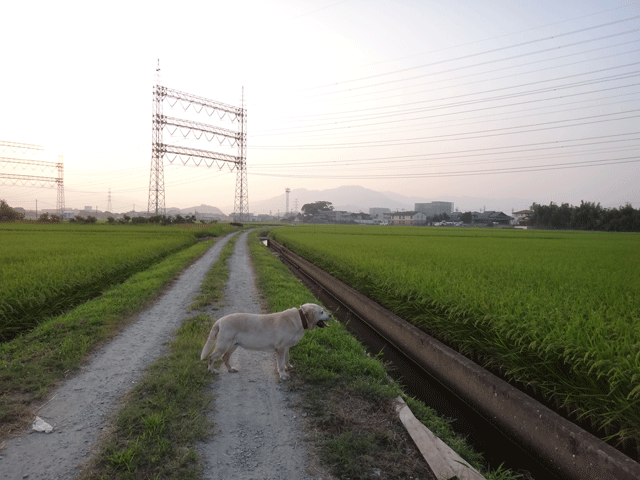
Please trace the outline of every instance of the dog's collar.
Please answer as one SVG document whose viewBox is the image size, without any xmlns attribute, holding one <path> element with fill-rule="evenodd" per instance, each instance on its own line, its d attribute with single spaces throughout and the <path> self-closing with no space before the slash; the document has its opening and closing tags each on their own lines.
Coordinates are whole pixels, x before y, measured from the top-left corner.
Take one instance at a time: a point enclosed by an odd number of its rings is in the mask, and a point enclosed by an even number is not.
<svg viewBox="0 0 640 480">
<path fill-rule="evenodd" d="M 304 312 L 300 307 L 298 310 L 301 320 L 304 331 L 308 329 L 308 323 L 306 318 L 306 314 Z"/>
</svg>

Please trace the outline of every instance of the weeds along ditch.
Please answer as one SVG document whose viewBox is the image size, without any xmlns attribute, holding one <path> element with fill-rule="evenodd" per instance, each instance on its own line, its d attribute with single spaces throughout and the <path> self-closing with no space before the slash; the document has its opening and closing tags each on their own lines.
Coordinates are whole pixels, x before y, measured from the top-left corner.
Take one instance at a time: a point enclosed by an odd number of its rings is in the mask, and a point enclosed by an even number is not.
<svg viewBox="0 0 640 480">
<path fill-rule="evenodd" d="M 571 410 L 580 418 L 590 420 L 593 426 L 605 430 L 608 439 L 636 450 L 640 444 L 640 294 L 640 235 L 574 232 L 363 226 L 331 226 L 286 227 L 270 231 L 273 238 L 424 330 L 487 366 L 500 369 L 510 378 L 533 386 L 536 391 Z"/>
<path fill-rule="evenodd" d="M 47 318 L 64 312 L 97 296 L 112 286 L 121 283 L 136 273 L 145 270 L 170 255 L 193 245 L 199 238 L 219 235 L 234 228 L 224 224 L 183 226 L 83 225 L 61 224 L 48 225 L 10 223 L 0 225 L 0 332 L 0 342 L 7 341 L 31 329 Z"/>
</svg>

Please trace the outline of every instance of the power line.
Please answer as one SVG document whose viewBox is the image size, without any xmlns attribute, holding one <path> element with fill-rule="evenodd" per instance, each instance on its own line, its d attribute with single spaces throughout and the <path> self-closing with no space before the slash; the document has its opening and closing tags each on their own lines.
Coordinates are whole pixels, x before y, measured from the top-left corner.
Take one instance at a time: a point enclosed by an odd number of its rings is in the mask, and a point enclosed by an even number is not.
<svg viewBox="0 0 640 480">
<path fill-rule="evenodd" d="M 410 155 L 374 157 L 354 159 L 348 161 L 352 164 L 373 164 L 382 163 L 386 164 L 424 161 L 430 159 L 440 160 L 450 158 L 463 158 L 487 156 L 520 154 L 522 153 L 555 150 L 564 150 L 578 147 L 606 145 L 616 143 L 638 141 L 640 137 L 630 138 L 620 138 L 635 135 L 640 135 L 640 131 L 630 133 L 590 137 L 574 139 L 530 143 L 506 146 L 467 149 L 444 152 L 425 153 Z M 258 165 L 253 168 L 285 167 L 328 166 L 338 166 L 339 161 L 329 161 L 323 160 L 316 162 L 306 161 L 302 163 L 289 163 Z"/>
<path fill-rule="evenodd" d="M 440 117 L 458 116 L 461 112 L 444 112 L 439 114 L 403 119 L 359 124 L 350 126 L 349 131 L 344 133 L 344 127 L 317 128 L 309 130 L 296 131 L 288 130 L 267 135 L 254 135 L 258 137 L 268 137 L 296 135 L 296 138 L 300 138 L 300 134 L 311 134 L 314 138 L 327 136 L 326 132 L 342 131 L 342 136 L 353 136 L 354 129 L 366 128 L 365 133 L 370 134 L 378 131 L 391 132 L 387 126 L 375 130 L 368 127 L 393 123 L 407 123 L 427 119 L 432 121 L 428 122 L 420 121 L 415 129 L 423 130 L 431 124 L 443 125 Z M 467 120 L 474 120 L 499 117 L 497 121 L 520 119 L 536 116 L 564 112 L 616 105 L 638 99 L 630 99 L 603 104 L 586 106 L 569 109 L 558 110 L 513 117 L 507 117 L 502 113 L 496 113 L 467 117 Z M 511 110 L 512 113 L 530 112 L 553 108 L 564 107 L 581 103 L 592 102 L 640 94 L 640 91 L 592 99 L 575 101 L 552 105 L 518 110 Z M 504 108 L 504 105 L 499 105 L 465 110 L 464 114 Z M 539 102 L 535 101 L 518 102 L 507 106 L 514 106 Z M 471 125 L 478 122 L 467 122 L 447 126 L 458 126 Z M 409 131 L 406 127 L 401 127 L 401 131 L 405 133 Z M 336 138 L 336 133 L 331 133 L 329 138 Z M 566 98 L 565 95 L 554 99 Z"/>
<path fill-rule="evenodd" d="M 449 82 L 454 79 L 461 78 L 474 77 L 474 81 L 467 83 L 454 85 L 448 84 L 440 88 L 434 89 L 428 89 L 430 94 L 438 90 L 443 90 L 465 86 L 476 85 L 480 82 L 484 82 L 489 81 L 494 82 L 521 75 L 529 75 L 533 73 L 539 73 L 546 70 L 564 68 L 581 63 L 591 63 L 597 60 L 603 60 L 624 54 L 617 54 L 615 55 L 607 56 L 594 59 L 589 59 L 574 63 L 526 72 L 516 73 L 500 77 L 478 81 L 477 76 L 480 74 L 469 75 L 452 79 L 440 80 L 419 85 L 424 86 L 436 83 Z M 298 122 L 307 118 L 315 118 L 320 117 L 335 116 L 337 112 L 304 115 L 295 117 L 275 118 L 269 119 L 266 123 L 273 124 L 274 120 Z M 355 113 L 379 109 L 395 107 L 414 104 L 417 102 L 413 102 L 406 104 L 394 104 L 390 106 L 344 111 L 339 112 L 340 114 L 349 113 Z M 538 83 L 560 80 L 573 77 L 571 76 L 565 76 L 537 82 Z M 602 70 L 594 70 L 596 71 L 584 72 L 573 76 L 586 75 L 598 72 Z M 518 88 L 528 84 L 519 84 L 514 86 L 505 87 L 502 89 Z M 639 52 L 640 48 L 629 52 L 625 52 L 624 55 Z M 383 100 L 394 97 L 381 97 L 377 96 L 375 100 Z M 510 66 L 495 71 L 507 69 L 511 70 L 518 66 Z M 412 93 L 412 95 L 422 94 L 427 93 L 424 91 Z M 621 68 L 626 65 L 622 65 L 609 68 Z M 636 40 L 628 43 L 636 43 L 640 40 Z M 262 130 L 267 133 L 274 130 Z M 351 103 L 363 103 L 362 99 L 361 101 Z M 424 103 L 431 100 L 426 100 L 419 103 Z M 493 71 L 481 73 L 493 73 Z M 346 105 L 342 101 L 340 105 Z M 630 65 L 639 63 L 635 62 Z"/>
<path fill-rule="evenodd" d="M 453 58 L 416 66 L 368 76 L 339 82 L 312 87 L 303 90 L 313 90 L 338 85 L 342 85 L 374 78 L 378 78 L 405 72 L 452 62 L 467 59 L 520 47 L 579 33 L 609 26 L 638 19 L 640 16 L 635 16 L 610 22 L 568 32 L 557 34 L 534 40 L 506 46 Z M 561 46 L 541 50 L 531 53 L 517 55 L 498 60 L 494 60 L 477 65 L 479 65 L 518 58 L 538 53 L 543 53 L 570 46 L 574 46 L 595 41 L 600 41 L 622 35 L 636 32 L 637 28 L 626 31 L 590 39 Z"/>
<path fill-rule="evenodd" d="M 253 148 L 288 150 L 320 150 L 352 147 L 367 148 L 385 146 L 407 145 L 417 143 L 425 143 L 440 142 L 454 139 L 463 140 L 485 138 L 503 135 L 517 134 L 535 132 L 557 128 L 566 128 L 585 125 L 638 118 L 639 114 L 616 118 L 603 118 L 615 115 L 630 114 L 640 112 L 640 108 L 627 111 L 563 120 L 543 122 L 520 126 L 499 128 L 469 132 L 447 134 L 386 141 L 354 142 L 350 142 L 331 144 L 322 144 L 291 146 L 262 146 Z M 576 123 L 561 125 L 563 123 L 572 121 L 581 121 Z M 592 120 L 598 118 L 601 120 Z"/>
<path fill-rule="evenodd" d="M 437 178 L 442 177 L 474 176 L 481 175 L 534 172 L 539 171 L 545 171 L 613 165 L 633 163 L 640 162 L 640 157 L 636 156 L 610 160 L 580 161 L 582 162 L 564 163 L 502 168 L 467 171 L 456 171 L 424 173 L 398 174 L 386 172 L 378 175 L 366 174 L 362 174 L 350 176 L 342 174 L 332 175 L 320 172 L 312 174 L 288 174 L 290 173 L 277 174 L 259 173 L 253 172 L 252 175 L 271 177 L 302 178 L 331 179 L 378 179 L 382 178 L 391 179 Z"/>
</svg>

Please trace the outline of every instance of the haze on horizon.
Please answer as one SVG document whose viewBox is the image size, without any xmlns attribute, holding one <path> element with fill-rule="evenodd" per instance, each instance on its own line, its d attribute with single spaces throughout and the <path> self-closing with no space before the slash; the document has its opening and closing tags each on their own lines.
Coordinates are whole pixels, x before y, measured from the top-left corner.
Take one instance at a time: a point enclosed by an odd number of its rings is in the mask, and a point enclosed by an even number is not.
<svg viewBox="0 0 640 480">
<path fill-rule="evenodd" d="M 634 0 L 588 0 L 517 2 L 504 0 L 435 2 L 340 0 L 203 2 L 63 2 L 6 2 L 0 8 L 4 20 L 0 40 L 5 45 L 0 107 L 0 140 L 45 146 L 52 161 L 64 155 L 65 206 L 79 208 L 88 204 L 105 211 L 109 188 L 114 212 L 147 209 L 151 153 L 151 107 L 158 58 L 163 86 L 240 107 L 243 88 L 248 117 L 248 191 L 250 212 L 253 203 L 283 194 L 285 189 L 326 190 L 350 184 L 427 200 L 457 197 L 534 199 L 537 203 L 593 201 L 608 207 L 640 204 L 640 4 Z M 236 171 L 165 162 L 166 207 L 216 206 L 228 214 L 234 202 Z M 0 179 L 0 198 L 19 208 L 56 208 L 56 189 L 12 185 Z M 196 140 L 164 131 L 164 142 L 193 145 Z M 196 117 L 194 112 L 165 106 L 165 115 Z M 39 172 L 15 170 L 0 160 L 0 174 Z M 199 148 L 230 149 L 215 143 L 198 142 Z"/>
</svg>

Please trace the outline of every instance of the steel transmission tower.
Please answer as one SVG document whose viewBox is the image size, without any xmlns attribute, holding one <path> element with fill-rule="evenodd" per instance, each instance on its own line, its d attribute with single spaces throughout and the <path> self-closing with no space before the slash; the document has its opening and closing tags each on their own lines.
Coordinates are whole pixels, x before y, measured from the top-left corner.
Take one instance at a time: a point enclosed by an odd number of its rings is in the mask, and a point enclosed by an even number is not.
<svg viewBox="0 0 640 480">
<path fill-rule="evenodd" d="M 285 215 L 286 217 L 289 213 L 289 196 L 291 189 L 288 187 L 285 188 L 286 196 L 286 206 Z"/>
<path fill-rule="evenodd" d="M 111 213 L 112 211 L 112 203 L 111 194 L 111 190 L 109 187 L 108 194 L 108 198 L 107 207 L 106 211 Z"/>
<path fill-rule="evenodd" d="M 247 122 L 247 115 L 244 106 L 244 86 L 242 89 L 242 102 L 239 114 L 240 140 L 238 143 L 238 157 L 240 161 L 237 165 L 236 182 L 234 209 L 234 214 L 237 220 L 241 221 L 246 219 L 249 212 L 248 201 L 248 187 L 246 165 Z"/>
<path fill-rule="evenodd" d="M 0 184 L 10 183 L 13 185 L 25 185 L 57 187 L 57 200 L 56 209 L 61 218 L 64 210 L 63 156 L 58 154 L 58 162 L 45 161 L 34 157 L 42 157 L 45 153 L 45 149 L 41 146 L 4 141 L 0 141 L 0 166 L 9 166 L 15 169 L 19 166 L 25 169 L 29 166 L 32 170 L 39 169 L 42 171 L 57 172 L 57 176 L 43 176 L 0 173 Z"/>
<path fill-rule="evenodd" d="M 156 215 L 160 214 L 164 215 L 166 211 L 165 204 L 164 169 L 163 171 L 162 134 L 163 99 L 160 82 L 160 69 L 159 58 L 156 70 L 156 83 L 153 90 L 152 131 L 152 153 L 150 175 L 148 206 L 148 213 L 152 212 Z"/>
<path fill-rule="evenodd" d="M 152 136 L 152 156 L 149 189 L 148 214 L 165 214 L 165 194 L 163 162 L 165 158 L 171 164 L 179 158 L 184 166 L 191 160 L 197 167 L 204 163 L 208 167 L 215 165 L 221 170 L 224 166 L 237 170 L 234 212 L 236 219 L 243 220 L 248 212 L 248 197 L 246 161 L 247 118 L 244 106 L 244 88 L 242 98 L 242 107 L 236 107 L 187 93 L 171 89 L 160 85 L 160 71 L 159 62 L 156 72 L 156 84 L 153 90 Z M 166 128 L 172 136 L 179 130 L 184 138 L 191 135 L 198 141 L 203 137 L 209 141 L 216 137 L 221 145 L 225 140 L 230 146 L 237 145 L 237 155 L 233 155 L 202 149 L 163 143 L 163 132 Z M 179 103 L 185 111 L 191 107 L 199 115 L 202 111 L 210 116 L 215 112 L 220 119 L 228 117 L 231 122 L 238 122 L 238 131 L 234 131 L 209 124 L 164 115 L 163 108 L 165 100 L 171 109 Z"/>
</svg>

